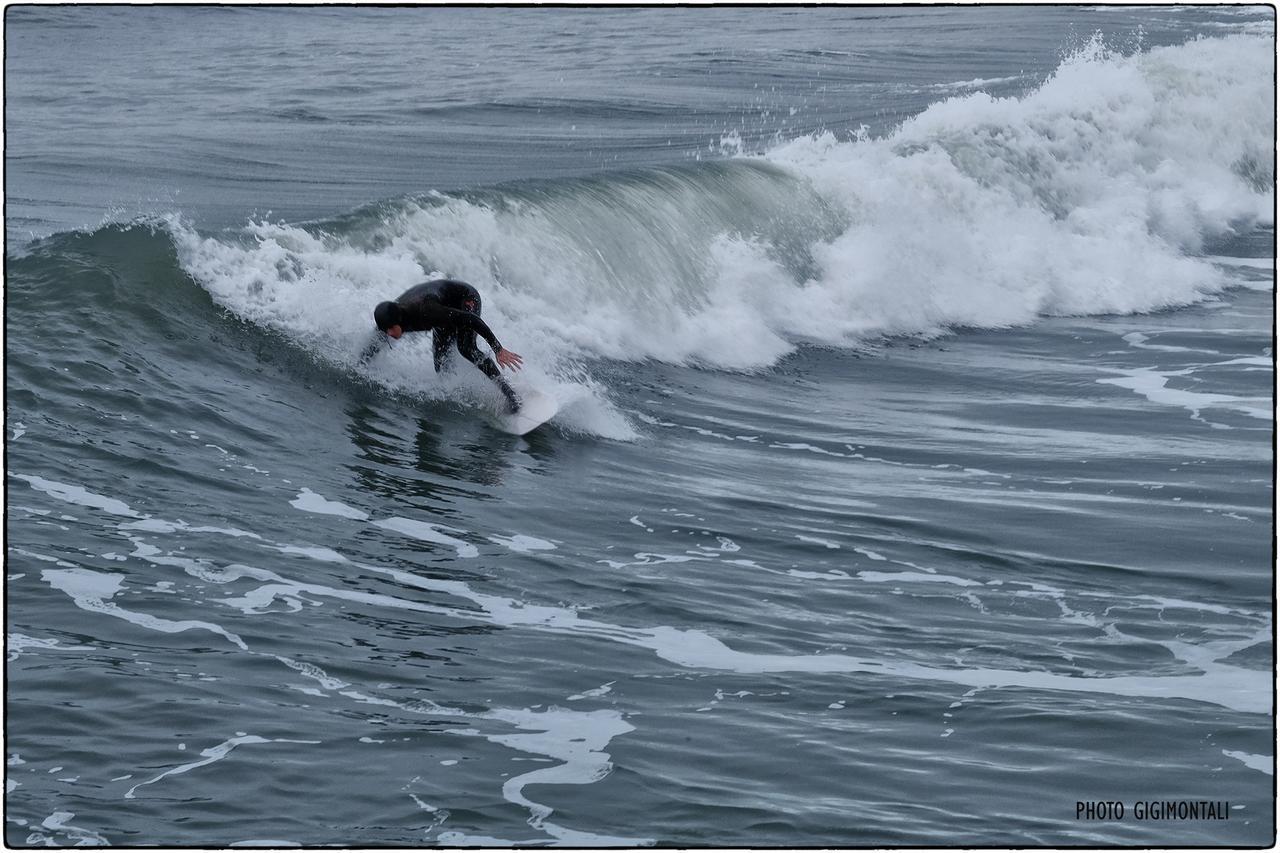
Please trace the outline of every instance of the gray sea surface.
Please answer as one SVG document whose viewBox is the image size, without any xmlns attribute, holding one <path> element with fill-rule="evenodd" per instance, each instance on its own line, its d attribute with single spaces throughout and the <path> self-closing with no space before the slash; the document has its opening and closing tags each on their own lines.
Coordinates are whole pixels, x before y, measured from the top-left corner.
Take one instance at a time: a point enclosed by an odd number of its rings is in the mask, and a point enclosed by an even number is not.
<svg viewBox="0 0 1280 853">
<path fill-rule="evenodd" d="M 5 21 L 6 842 L 10 845 L 464 847 L 1266 846 L 1275 842 L 1274 597 L 1275 11 L 1261 6 L 491 8 L 83 6 L 8 6 Z M 555 397 L 559 413 L 522 439 L 493 428 L 494 388 L 462 359 L 437 376 L 425 334 L 360 363 L 375 304 L 428 277 L 464 278 L 483 293 L 485 321 L 527 364 L 513 383 Z M 1147 802 L 1199 803 L 1197 817 L 1151 818 Z M 1117 801 L 1125 816 L 1093 820 L 1079 806 Z"/>
</svg>

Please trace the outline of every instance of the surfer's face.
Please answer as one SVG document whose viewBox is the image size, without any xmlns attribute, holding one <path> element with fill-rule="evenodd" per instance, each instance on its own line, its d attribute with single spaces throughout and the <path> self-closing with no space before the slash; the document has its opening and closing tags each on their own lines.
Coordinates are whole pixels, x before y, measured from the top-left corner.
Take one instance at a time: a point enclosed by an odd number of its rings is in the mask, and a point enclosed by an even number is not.
<svg viewBox="0 0 1280 853">
<path fill-rule="evenodd" d="M 402 327 L 398 324 L 390 326 L 386 330 L 386 334 L 393 339 L 399 339 L 403 333 Z"/>
</svg>

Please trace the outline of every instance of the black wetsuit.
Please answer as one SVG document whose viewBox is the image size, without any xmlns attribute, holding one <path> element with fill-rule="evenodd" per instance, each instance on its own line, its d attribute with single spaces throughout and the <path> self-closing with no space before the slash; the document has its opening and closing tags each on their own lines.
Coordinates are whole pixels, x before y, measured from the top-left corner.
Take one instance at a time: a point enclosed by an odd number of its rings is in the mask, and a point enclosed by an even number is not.
<svg viewBox="0 0 1280 853">
<path fill-rule="evenodd" d="M 502 376 L 496 363 L 478 349 L 476 342 L 477 335 L 483 338 L 496 353 L 504 348 L 481 317 L 481 297 L 474 287 L 462 281 L 441 279 L 424 282 L 407 290 L 394 300 L 402 309 L 400 325 L 404 333 L 433 331 L 433 352 L 435 369 L 438 373 L 448 364 L 451 346 L 456 345 L 459 352 L 498 385 L 513 411 L 519 408 L 520 400 Z M 360 359 L 365 362 L 388 342 L 389 337 L 383 332 L 377 332 Z"/>
</svg>

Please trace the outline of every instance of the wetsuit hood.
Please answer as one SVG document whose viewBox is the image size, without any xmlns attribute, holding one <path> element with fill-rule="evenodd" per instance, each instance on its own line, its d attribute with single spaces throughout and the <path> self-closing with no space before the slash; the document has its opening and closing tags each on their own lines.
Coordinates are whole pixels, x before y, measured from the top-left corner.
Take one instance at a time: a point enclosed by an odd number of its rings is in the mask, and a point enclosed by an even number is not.
<svg viewBox="0 0 1280 853">
<path fill-rule="evenodd" d="M 395 302 L 385 301 L 378 304 L 374 310 L 374 318 L 378 329 L 384 332 L 393 326 L 401 324 L 402 320 L 402 310 L 400 305 Z"/>
</svg>

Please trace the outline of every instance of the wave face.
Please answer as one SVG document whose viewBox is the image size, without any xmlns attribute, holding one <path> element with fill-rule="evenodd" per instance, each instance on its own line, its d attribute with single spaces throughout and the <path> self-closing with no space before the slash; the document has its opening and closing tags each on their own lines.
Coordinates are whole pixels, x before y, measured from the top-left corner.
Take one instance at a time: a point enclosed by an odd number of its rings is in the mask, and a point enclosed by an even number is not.
<svg viewBox="0 0 1280 853">
<path fill-rule="evenodd" d="M 1042 85 L 1022 97 L 994 98 L 981 91 L 940 101 L 884 138 L 837 139 L 830 132 L 783 143 L 765 153 L 713 163 L 386 202 L 333 222 L 305 225 L 257 223 L 236 237 L 203 236 L 175 221 L 170 225 L 184 269 L 236 315 L 286 332 L 340 363 L 350 363 L 368 327 L 371 306 L 428 276 L 448 275 L 471 281 L 486 295 L 487 316 L 509 346 L 562 373 L 580 358 L 647 359 L 741 370 L 770 366 L 801 342 L 851 346 L 885 335 L 935 335 L 955 327 L 1005 327 L 1033 322 L 1040 315 L 1144 312 L 1195 302 L 1227 284 L 1215 268 L 1196 257 L 1206 239 L 1272 222 L 1272 56 L 1268 39 L 1236 34 L 1122 57 L 1095 40 L 1066 59 Z"/>
</svg>

